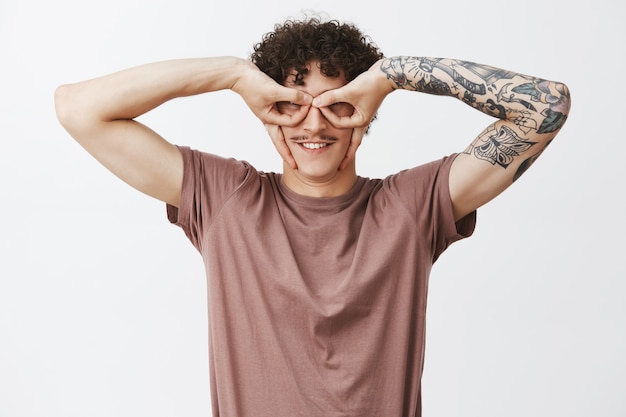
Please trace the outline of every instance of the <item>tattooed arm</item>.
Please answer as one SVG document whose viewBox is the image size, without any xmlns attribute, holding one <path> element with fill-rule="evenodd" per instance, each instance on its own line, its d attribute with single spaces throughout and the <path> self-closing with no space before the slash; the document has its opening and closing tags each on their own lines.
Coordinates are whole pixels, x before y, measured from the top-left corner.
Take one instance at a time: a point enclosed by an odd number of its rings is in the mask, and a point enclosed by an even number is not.
<svg viewBox="0 0 626 417">
<path fill-rule="evenodd" d="M 491 200 L 519 178 L 533 163 L 558 132 L 566 120 L 569 112 L 570 96 L 567 87 L 563 84 L 484 65 L 452 59 L 414 57 L 394 57 L 380 60 L 368 71 L 346 86 L 343 91 L 335 90 L 317 98 L 313 104 L 320 107 L 336 101 L 348 101 L 356 108 L 355 113 L 350 117 L 339 118 L 325 112 L 330 121 L 340 127 L 361 126 L 369 123 L 386 94 L 399 89 L 453 97 L 482 112 L 496 118 L 454 161 L 450 175 L 450 190 L 457 220 Z"/>
</svg>

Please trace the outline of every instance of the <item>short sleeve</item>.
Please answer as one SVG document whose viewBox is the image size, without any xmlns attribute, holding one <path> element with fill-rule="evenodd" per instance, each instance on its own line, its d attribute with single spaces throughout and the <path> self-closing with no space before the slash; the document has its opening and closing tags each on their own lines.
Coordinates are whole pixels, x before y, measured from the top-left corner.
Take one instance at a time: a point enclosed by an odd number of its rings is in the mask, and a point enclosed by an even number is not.
<svg viewBox="0 0 626 417">
<path fill-rule="evenodd" d="M 178 208 L 168 204 L 166 207 L 168 220 L 172 223 L 182 228 L 186 235 L 197 249 L 201 251 L 203 236 L 213 220 L 228 199 L 245 181 L 252 169 L 247 163 L 230 158 L 229 159 L 184 147 L 178 146 L 183 158 L 183 181 L 181 189 L 180 203 Z"/>
<path fill-rule="evenodd" d="M 450 168 L 457 154 L 453 154 L 439 160 L 406 170 L 389 177 L 385 181 L 390 190 L 400 199 L 414 218 L 417 227 L 429 237 L 431 243 L 433 262 L 454 242 L 472 235 L 476 225 L 476 210 L 455 223 L 449 188 L 449 178 Z"/>
</svg>

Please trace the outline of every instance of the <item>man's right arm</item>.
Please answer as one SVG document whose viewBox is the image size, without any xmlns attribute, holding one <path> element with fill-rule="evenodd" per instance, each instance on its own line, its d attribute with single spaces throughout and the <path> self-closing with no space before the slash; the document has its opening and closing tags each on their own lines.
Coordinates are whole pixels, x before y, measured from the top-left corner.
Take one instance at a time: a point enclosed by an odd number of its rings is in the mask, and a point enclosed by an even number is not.
<svg viewBox="0 0 626 417">
<path fill-rule="evenodd" d="M 183 162 L 178 148 L 147 127 L 133 119 L 172 99 L 226 89 L 231 89 L 241 95 L 251 109 L 263 123 L 295 124 L 305 115 L 304 111 L 287 119 L 275 110 L 274 102 L 286 100 L 308 105 L 310 98 L 297 91 L 280 86 L 247 61 L 232 57 L 219 57 L 176 60 L 153 63 L 132 68 L 94 79 L 58 87 L 55 93 L 55 103 L 57 115 L 64 128 L 93 156 L 108 169 L 128 184 L 148 195 L 178 207 L 183 174 Z"/>
</svg>

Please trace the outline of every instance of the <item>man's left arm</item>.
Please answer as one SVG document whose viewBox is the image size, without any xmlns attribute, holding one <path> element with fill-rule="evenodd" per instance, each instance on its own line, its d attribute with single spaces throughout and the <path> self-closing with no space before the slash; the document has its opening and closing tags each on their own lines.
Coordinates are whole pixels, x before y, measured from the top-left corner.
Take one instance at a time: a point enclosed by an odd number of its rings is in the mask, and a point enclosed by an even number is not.
<svg viewBox="0 0 626 417">
<path fill-rule="evenodd" d="M 568 116 L 570 105 L 570 94 L 565 84 L 529 76 L 493 67 L 460 60 L 433 58 L 398 57 L 384 60 L 379 67 L 398 88 L 454 97 L 474 108 L 498 119 L 487 127 L 455 160 L 450 170 L 450 190 L 455 216 L 457 220 L 494 198 L 521 176 L 536 160 L 562 127 Z"/>
<path fill-rule="evenodd" d="M 353 104 L 356 110 L 352 117 L 330 121 L 343 127 L 368 124 L 386 94 L 399 89 L 453 97 L 482 112 L 496 118 L 455 160 L 450 170 L 450 190 L 455 216 L 458 220 L 494 198 L 520 177 L 540 155 L 562 127 L 568 116 L 570 105 L 570 94 L 565 84 L 525 75 L 493 67 L 455 59 L 414 57 L 400 56 L 380 60 L 366 73 L 356 79 L 340 92 L 336 91 L 320 97 L 316 104 L 321 106 L 330 101 L 347 101 Z M 375 94 L 363 94 L 368 90 Z"/>
</svg>

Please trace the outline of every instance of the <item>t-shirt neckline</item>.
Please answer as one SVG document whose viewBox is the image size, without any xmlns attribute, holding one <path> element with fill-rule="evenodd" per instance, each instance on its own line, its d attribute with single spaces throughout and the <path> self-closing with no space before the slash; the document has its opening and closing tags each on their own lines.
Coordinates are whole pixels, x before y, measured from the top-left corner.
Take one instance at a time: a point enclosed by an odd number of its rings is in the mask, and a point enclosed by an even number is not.
<svg viewBox="0 0 626 417">
<path fill-rule="evenodd" d="M 291 189 L 284 183 L 282 174 L 276 174 L 278 178 L 277 184 L 282 195 L 298 204 L 309 206 L 314 206 L 318 207 L 342 205 L 351 201 L 359 194 L 366 182 L 366 178 L 357 176 L 357 180 L 351 189 L 347 192 L 341 195 L 332 197 L 315 197 L 303 195 L 296 192 Z"/>
</svg>

